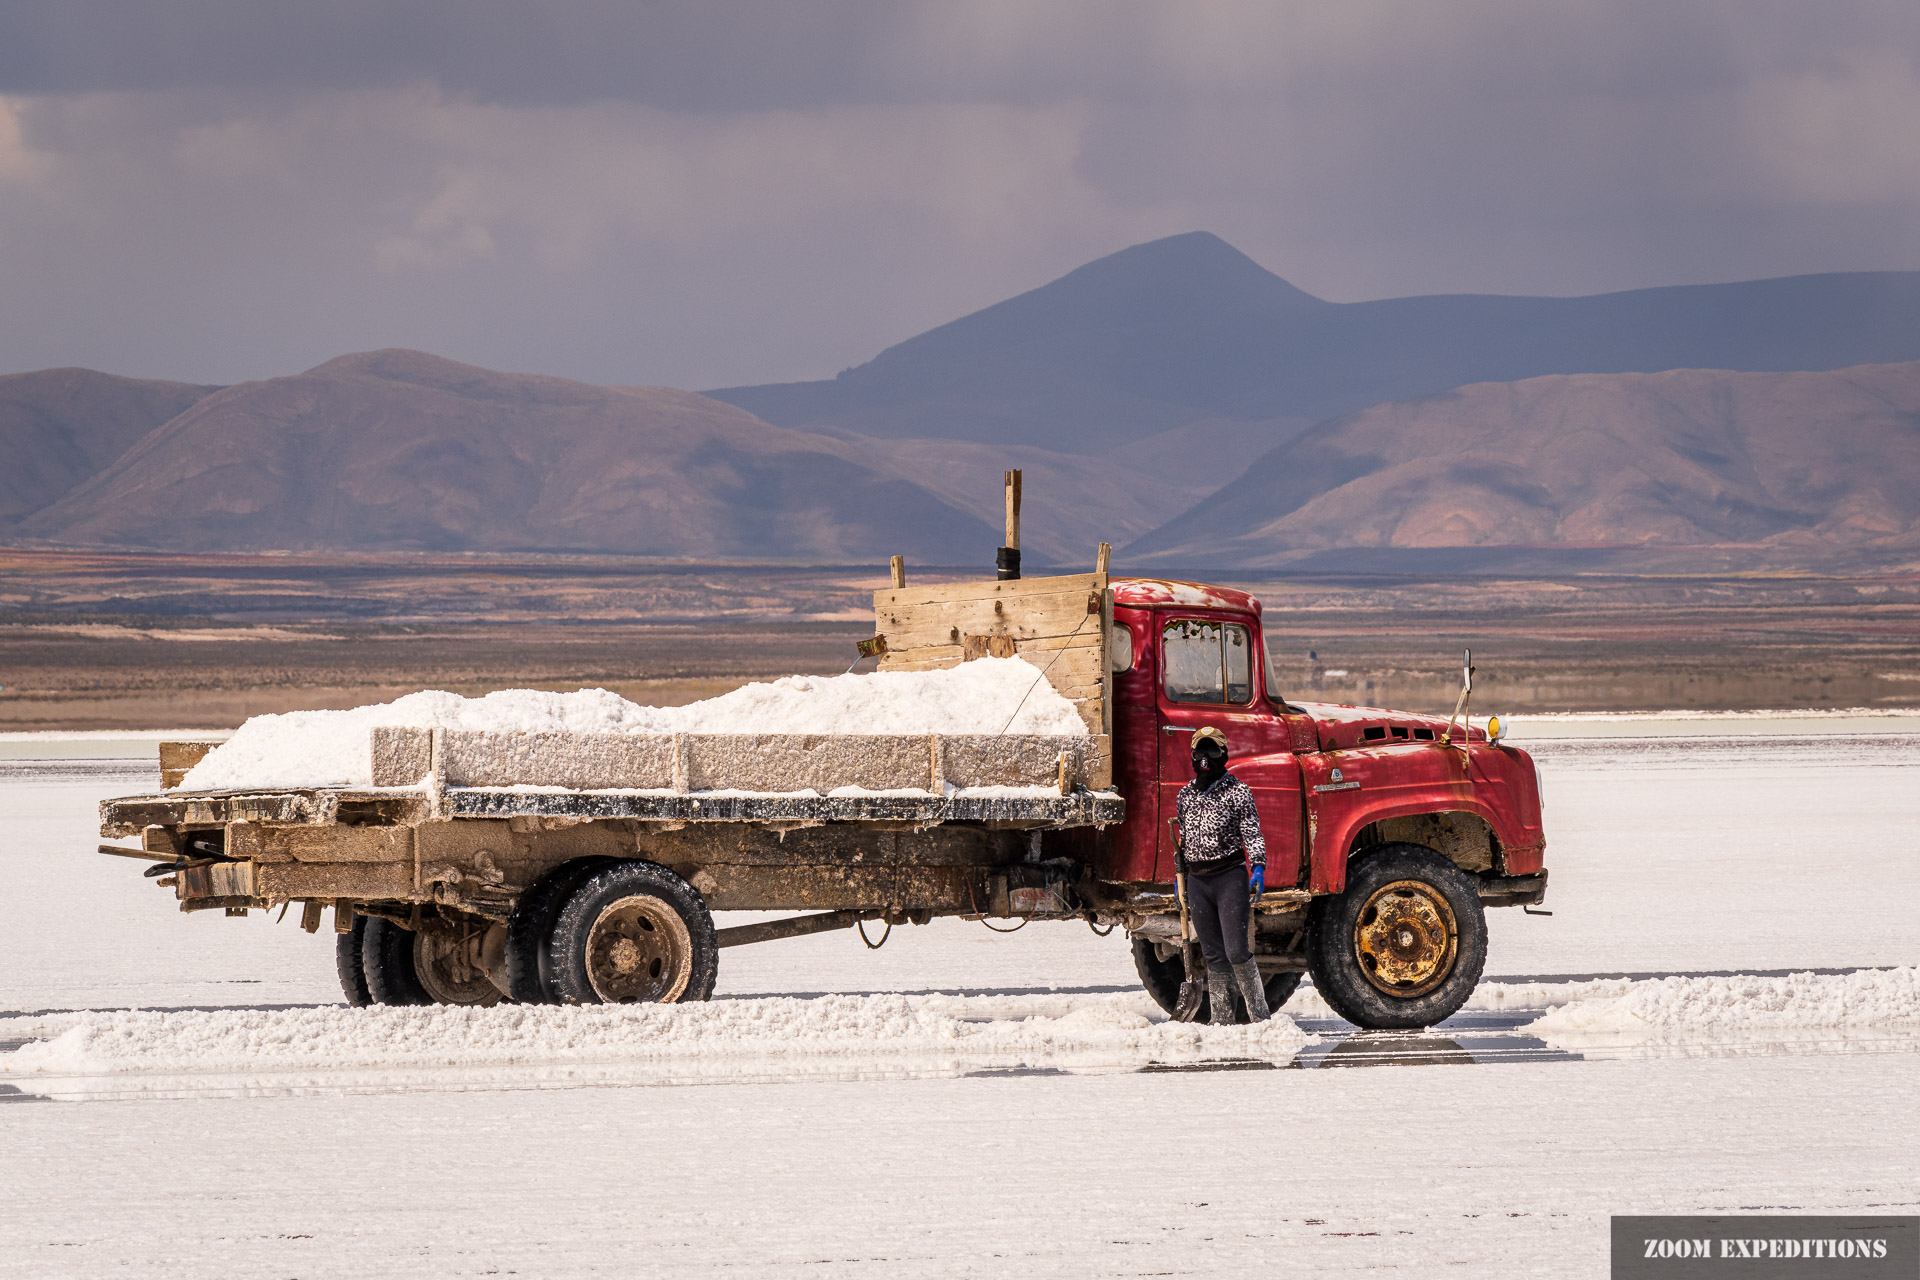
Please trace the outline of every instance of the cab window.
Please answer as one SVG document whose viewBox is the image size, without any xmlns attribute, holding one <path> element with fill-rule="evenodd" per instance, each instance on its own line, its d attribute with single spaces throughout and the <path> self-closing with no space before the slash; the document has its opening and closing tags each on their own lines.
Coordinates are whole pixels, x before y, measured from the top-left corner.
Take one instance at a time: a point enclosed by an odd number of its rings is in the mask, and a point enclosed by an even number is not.
<svg viewBox="0 0 1920 1280">
<path fill-rule="evenodd" d="M 1252 697 L 1252 645 L 1247 627 L 1198 619 L 1173 619 L 1163 625 L 1164 691 L 1169 701 L 1179 703 L 1247 703 Z"/>
</svg>

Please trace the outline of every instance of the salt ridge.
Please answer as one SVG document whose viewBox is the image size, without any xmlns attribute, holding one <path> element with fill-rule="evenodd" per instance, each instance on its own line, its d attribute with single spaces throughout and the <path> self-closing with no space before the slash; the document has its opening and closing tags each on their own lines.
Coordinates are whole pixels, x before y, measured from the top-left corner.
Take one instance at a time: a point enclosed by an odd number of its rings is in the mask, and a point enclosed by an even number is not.
<svg viewBox="0 0 1920 1280">
<path fill-rule="evenodd" d="M 0 1077 L 146 1072 L 245 1072 L 578 1063 L 658 1059 L 999 1057 L 1011 1054 L 1045 1058 L 1289 1055 L 1309 1041 L 1285 1016 L 1255 1026 L 1215 1027 L 1152 1020 L 1144 994 L 1050 1001 L 1031 1015 L 994 998 L 882 994 L 759 998 L 694 1004 L 581 1007 L 518 1006 L 83 1013 L 61 1017 L 48 1038 L 0 1056 Z"/>
<path fill-rule="evenodd" d="M 1837 975 L 1798 973 L 1782 977 L 1672 977 L 1632 983 L 1624 993 L 1608 998 L 1574 1001 L 1555 1009 L 1527 1026 L 1534 1034 L 1563 1041 L 1579 1037 L 1655 1039 L 1725 1032 L 1741 1034 L 1838 1030 L 1843 1031 L 1920 1026 L 1920 969 L 1908 967 Z"/>
</svg>

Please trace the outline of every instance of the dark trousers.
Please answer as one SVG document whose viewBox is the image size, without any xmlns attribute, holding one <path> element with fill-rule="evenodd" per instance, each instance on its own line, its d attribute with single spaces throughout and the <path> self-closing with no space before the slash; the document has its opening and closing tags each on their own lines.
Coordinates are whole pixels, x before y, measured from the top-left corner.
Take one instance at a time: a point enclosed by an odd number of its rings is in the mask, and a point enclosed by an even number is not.
<svg viewBox="0 0 1920 1280">
<path fill-rule="evenodd" d="M 1248 872 L 1244 863 L 1235 863 L 1217 871 L 1202 874 L 1188 873 L 1185 883 L 1189 918 L 1211 972 L 1225 973 L 1230 965 L 1243 963 L 1250 958 L 1248 931 L 1250 905 Z"/>
</svg>

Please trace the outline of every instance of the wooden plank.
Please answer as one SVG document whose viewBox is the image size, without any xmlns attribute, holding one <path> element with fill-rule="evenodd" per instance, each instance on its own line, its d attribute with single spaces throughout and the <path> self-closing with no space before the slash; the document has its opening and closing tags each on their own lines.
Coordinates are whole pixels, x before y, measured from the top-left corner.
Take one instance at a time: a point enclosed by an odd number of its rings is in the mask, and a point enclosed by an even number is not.
<svg viewBox="0 0 1920 1280">
<path fill-rule="evenodd" d="M 958 665 L 963 659 L 958 646 L 945 650 L 917 650 L 904 654 L 889 654 L 882 659 L 877 669 L 890 672 L 939 670 Z"/>
<path fill-rule="evenodd" d="M 968 637 L 963 637 L 962 643 L 895 647 L 890 644 L 881 661 L 881 669 L 899 669 L 902 663 L 949 663 L 959 661 L 966 657 Z M 1053 652 L 1064 649 L 1084 650 L 1091 653 L 1104 648 L 1101 637 L 1090 630 L 1078 636 L 1056 637 L 1043 637 L 1032 639 L 1014 638 L 1014 656 L 1038 654 L 1050 657 Z"/>
<path fill-rule="evenodd" d="M 1033 597 L 1010 606 L 1006 601 L 961 601 L 909 607 L 883 606 L 875 611 L 875 630 L 888 637 L 889 647 L 909 647 L 918 643 L 953 642 L 951 633 L 986 634 L 1008 634 L 1025 637 L 1073 634 L 1097 629 L 1100 609 L 1098 593 L 1072 592 Z M 1081 625 L 1090 617 L 1095 621 L 1090 627 Z"/>
<path fill-rule="evenodd" d="M 963 635 L 961 647 L 965 661 L 986 657 L 1007 658 L 1015 656 L 1017 652 L 1015 637 L 1006 635 Z"/>
<path fill-rule="evenodd" d="M 875 610 L 890 605 L 918 605 L 969 600 L 1015 599 L 1029 596 L 1105 590 L 1108 584 L 1106 575 L 1090 573 L 1049 577 L 1033 577 L 1007 581 L 988 579 L 905 588 L 886 588 L 874 592 Z"/>
<path fill-rule="evenodd" d="M 1022 649 L 1019 654 L 1022 660 L 1047 671 L 1049 681 L 1058 688 L 1070 685 L 1102 687 L 1104 680 L 1098 647 L 1075 648 L 1033 652 Z"/>
<path fill-rule="evenodd" d="M 1082 593 L 1044 597 L 1045 607 L 1011 609 L 996 614 L 989 602 L 961 602 L 915 610 L 879 610 L 876 614 L 876 630 L 886 637 L 888 649 L 919 647 L 928 644 L 958 644 L 965 635 L 1007 635 L 1023 640 L 1082 635 L 1098 638 L 1101 631 L 1099 596 Z"/>
</svg>

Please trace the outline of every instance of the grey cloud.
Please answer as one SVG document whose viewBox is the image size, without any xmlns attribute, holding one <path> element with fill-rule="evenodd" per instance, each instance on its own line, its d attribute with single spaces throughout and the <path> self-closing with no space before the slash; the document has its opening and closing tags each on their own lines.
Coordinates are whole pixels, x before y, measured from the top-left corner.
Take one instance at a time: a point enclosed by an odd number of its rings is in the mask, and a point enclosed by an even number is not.
<svg viewBox="0 0 1920 1280">
<path fill-rule="evenodd" d="M 864 58 L 906 11 L 871 3 L 815 3 L 639 4 L 597 0 L 520 4 L 502 0 L 427 0 L 423 2 L 176 0 L 131 5 L 113 0 L 18 1 L 0 5 L 0 92 L 55 93 L 199 89 L 260 90 L 393 88 L 426 82 L 487 101 L 529 104 L 613 99 L 680 109 L 745 110 L 869 96 L 879 87 Z"/>
<path fill-rule="evenodd" d="M 159 377 L 222 382 L 298 369 L 348 350 L 404 344 L 483 364 L 616 382 L 704 386 L 827 375 L 909 335 L 1144 238 L 1211 229 L 1305 289 L 1338 300 L 1440 291 L 1564 293 L 1814 271 L 1920 266 L 1920 5 L 1872 1 L 1818 6 L 1721 0 L 1546 5 L 1503 0 L 1395 4 L 840 0 L 702 4 L 166 0 L 0 3 L 0 347 L 9 369 L 72 363 Z"/>
<path fill-rule="evenodd" d="M 1501 0 L 1440 4 L 1351 0 L 1338 4 L 1234 0 L 1076 0 L 1009 4 L 987 0 L 747 0 L 635 3 L 618 0 L 149 0 L 4 0 L 0 9 L 0 92 L 51 93 L 208 89 L 264 90 L 390 88 L 427 83 L 484 101 L 549 104 L 610 99 L 672 109 L 725 111 L 904 101 L 1160 100 L 1168 96 L 1307 97 L 1338 90 L 1359 76 L 1391 70 L 1396 85 L 1448 96 L 1459 86 L 1482 98 L 1557 92 L 1640 97 L 1709 88 L 1854 49 L 1920 42 L 1920 9 L 1897 0 L 1861 0 L 1816 6 L 1753 0 L 1552 5 Z"/>
</svg>

